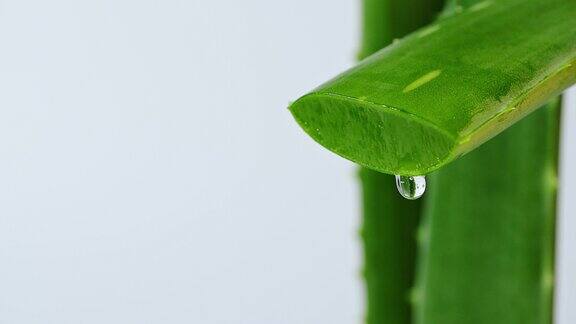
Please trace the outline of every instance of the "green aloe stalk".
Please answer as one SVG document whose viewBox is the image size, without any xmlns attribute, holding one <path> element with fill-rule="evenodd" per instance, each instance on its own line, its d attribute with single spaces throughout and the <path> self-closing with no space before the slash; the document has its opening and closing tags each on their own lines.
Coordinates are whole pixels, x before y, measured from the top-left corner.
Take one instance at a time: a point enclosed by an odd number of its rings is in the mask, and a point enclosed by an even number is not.
<svg viewBox="0 0 576 324">
<path fill-rule="evenodd" d="M 366 297 L 366 324 L 408 324 L 412 322 L 412 314 L 409 295 L 415 280 L 416 246 L 415 234 L 421 214 L 421 201 L 413 201 L 404 199 L 398 194 L 394 185 L 395 177 L 365 168 L 360 168 L 359 172 L 362 188 L 362 198 L 363 214 L 361 234 L 363 245 L 364 257 L 363 276 L 365 281 Z"/>
<path fill-rule="evenodd" d="M 442 169 L 431 177 L 423 225 L 421 229 L 418 277 L 414 303 L 418 324 L 454 323 L 481 324 L 487 323 L 496 324 L 502 323 L 545 324 L 552 323 L 552 308 L 555 204 L 557 180 L 557 162 L 559 111 L 560 100 L 555 100 L 478 149 Z"/>
<path fill-rule="evenodd" d="M 549 100 L 576 81 L 576 0 L 486 0 L 467 7 L 459 7 L 461 12 L 420 30 L 367 58 L 354 67 L 297 100 L 289 107 L 296 120 L 309 135 L 325 147 L 342 156 L 372 169 L 391 174 L 414 175 L 429 173 L 470 151 L 510 126 Z"/>
<path fill-rule="evenodd" d="M 360 168 L 359 177 L 361 182 L 363 214 L 361 234 L 363 243 L 364 259 L 363 274 L 366 290 L 366 322 L 370 324 L 411 324 L 412 314 L 409 299 L 409 292 L 414 285 L 416 246 L 415 233 L 421 213 L 422 200 L 410 201 L 402 198 L 396 191 L 393 176 L 365 168 Z M 361 48 L 358 55 L 361 60 L 387 45 L 397 38 L 401 37 L 431 21 L 442 6 L 442 0 L 405 0 L 401 1 L 389 0 L 363 0 L 363 33 Z"/>
</svg>

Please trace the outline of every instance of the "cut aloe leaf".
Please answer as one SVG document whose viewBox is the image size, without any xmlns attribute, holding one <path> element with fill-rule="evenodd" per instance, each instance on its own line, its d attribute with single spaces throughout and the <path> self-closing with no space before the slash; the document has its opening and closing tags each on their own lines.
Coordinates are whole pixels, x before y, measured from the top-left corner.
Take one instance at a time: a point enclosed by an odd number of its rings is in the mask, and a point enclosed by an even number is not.
<svg viewBox="0 0 576 324">
<path fill-rule="evenodd" d="M 460 13 L 419 30 L 362 61 L 356 66 L 297 100 L 289 107 L 296 120 L 308 134 L 323 146 L 344 157 L 367 167 L 390 174 L 419 175 L 433 171 L 473 149 L 496 135 L 546 102 L 576 81 L 576 0 L 488 0 L 463 9 Z"/>
</svg>

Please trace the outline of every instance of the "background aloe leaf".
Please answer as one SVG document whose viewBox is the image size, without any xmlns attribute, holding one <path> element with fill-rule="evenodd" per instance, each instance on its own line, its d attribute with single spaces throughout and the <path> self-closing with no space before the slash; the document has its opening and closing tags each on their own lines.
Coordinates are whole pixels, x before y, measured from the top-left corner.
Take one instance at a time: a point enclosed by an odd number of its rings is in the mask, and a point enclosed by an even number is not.
<svg viewBox="0 0 576 324">
<path fill-rule="evenodd" d="M 365 168 L 360 168 L 359 175 L 361 181 L 363 214 L 361 234 L 363 243 L 364 259 L 363 277 L 365 281 L 366 297 L 366 324 L 410 324 L 412 316 L 409 298 L 409 293 L 414 285 L 416 256 L 416 245 L 415 234 L 420 217 L 422 204 L 420 200 L 413 201 L 402 198 L 396 190 L 394 183 L 394 177 Z"/>
<path fill-rule="evenodd" d="M 408 324 L 412 322 L 412 314 L 408 298 L 409 292 L 414 285 L 416 248 L 415 233 L 421 213 L 422 200 L 410 201 L 401 197 L 396 190 L 394 176 L 365 168 L 360 168 L 359 177 L 361 182 L 363 214 L 361 234 L 363 243 L 364 259 L 363 275 L 365 280 L 366 298 L 366 323 L 371 324 Z M 359 56 L 360 60 L 400 37 L 431 21 L 436 13 L 442 8 L 442 0 L 402 0 L 398 1 L 386 0 L 363 0 L 363 39 Z"/>
<path fill-rule="evenodd" d="M 435 19 L 437 14 L 443 7 L 443 0 L 364 0 L 363 3 L 362 37 L 361 48 L 358 54 L 359 59 L 363 59 L 390 44 L 393 40 L 398 39 L 429 23 Z"/>
<path fill-rule="evenodd" d="M 423 228 L 418 286 L 416 296 L 417 323 L 495 323 L 551 323 L 552 311 L 555 200 L 556 196 L 559 99 L 536 112 L 491 141 L 459 160 L 445 167 L 432 176 L 425 215 L 426 223 Z"/>
<path fill-rule="evenodd" d="M 528 114 L 576 81 L 576 0 L 487 0 L 473 5 L 454 8 L 459 13 L 420 30 L 364 60 L 358 65 L 296 101 L 290 108 L 296 119 L 305 131 L 318 142 L 334 152 L 360 164 L 382 172 L 409 175 L 423 174 L 432 171 L 477 147 Z"/>
</svg>

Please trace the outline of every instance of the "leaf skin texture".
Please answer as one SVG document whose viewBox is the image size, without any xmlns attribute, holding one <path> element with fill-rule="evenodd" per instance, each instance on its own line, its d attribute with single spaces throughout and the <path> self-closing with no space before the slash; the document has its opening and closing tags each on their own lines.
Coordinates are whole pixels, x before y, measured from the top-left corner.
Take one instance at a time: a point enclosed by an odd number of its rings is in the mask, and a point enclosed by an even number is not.
<svg viewBox="0 0 576 324">
<path fill-rule="evenodd" d="M 367 167 L 389 174 L 418 175 L 431 172 L 472 150 L 512 125 L 558 94 L 576 81 L 576 0 L 495 0 L 483 5 L 476 4 L 469 7 L 457 7 L 459 13 L 417 31 L 367 58 L 354 67 L 302 97 L 290 106 L 290 110 L 303 129 L 316 141 L 337 154 Z"/>
</svg>

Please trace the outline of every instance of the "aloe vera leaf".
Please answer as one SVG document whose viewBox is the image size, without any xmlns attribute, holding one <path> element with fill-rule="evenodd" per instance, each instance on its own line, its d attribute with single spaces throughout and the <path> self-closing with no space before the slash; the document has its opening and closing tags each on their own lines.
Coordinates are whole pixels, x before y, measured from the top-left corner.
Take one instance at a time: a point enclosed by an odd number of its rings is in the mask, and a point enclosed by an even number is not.
<svg viewBox="0 0 576 324">
<path fill-rule="evenodd" d="M 576 81 L 576 0 L 487 0 L 461 10 L 458 14 L 421 29 L 367 58 L 354 67 L 297 100 L 289 108 L 301 126 L 313 139 L 334 152 L 357 163 L 382 172 L 406 175 L 424 174 L 435 170 L 480 145 L 528 114 Z"/>
<path fill-rule="evenodd" d="M 468 155 L 442 169 L 431 177 L 425 217 L 426 224 L 421 230 L 421 252 L 415 303 L 418 324 L 498 323 L 548 324 L 552 322 L 552 310 L 555 204 L 557 180 L 557 160 L 560 100 L 555 100 Z"/>
<path fill-rule="evenodd" d="M 394 40 L 402 37 L 431 22 L 442 8 L 444 0 L 363 0 L 363 12 L 362 35 L 361 48 L 358 54 L 359 59 L 363 59 L 390 44 Z"/>
<path fill-rule="evenodd" d="M 359 171 L 359 178 L 361 183 L 363 215 L 361 234 L 364 255 L 363 276 L 365 281 L 366 299 L 366 324 L 408 324 L 412 322 L 412 314 L 408 297 L 410 289 L 414 286 L 416 246 L 415 235 L 421 212 L 422 200 L 409 201 L 403 198 L 397 193 L 394 185 L 395 177 L 362 167 Z M 400 37 L 431 21 L 442 6 L 442 0 L 403 0 L 399 1 L 389 0 L 363 0 L 363 31 L 361 47 L 358 55 L 360 59 L 371 54 Z"/>
<path fill-rule="evenodd" d="M 411 323 L 412 314 L 409 300 L 409 293 L 414 284 L 416 248 L 415 232 L 420 218 L 421 208 L 421 201 L 413 201 L 402 198 L 395 189 L 393 176 L 385 174 L 365 168 L 360 168 L 359 175 L 361 182 L 363 214 L 361 236 L 363 244 L 364 260 L 363 276 L 365 281 L 366 297 L 366 324 L 407 324 Z"/>
</svg>

